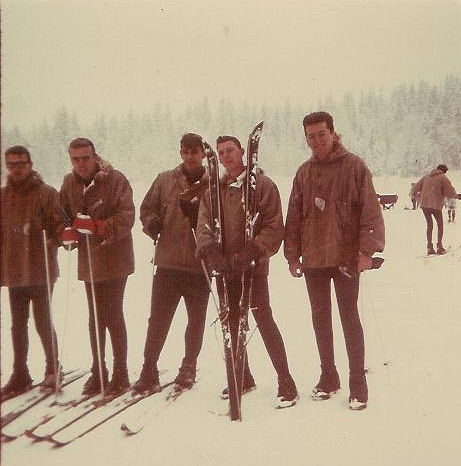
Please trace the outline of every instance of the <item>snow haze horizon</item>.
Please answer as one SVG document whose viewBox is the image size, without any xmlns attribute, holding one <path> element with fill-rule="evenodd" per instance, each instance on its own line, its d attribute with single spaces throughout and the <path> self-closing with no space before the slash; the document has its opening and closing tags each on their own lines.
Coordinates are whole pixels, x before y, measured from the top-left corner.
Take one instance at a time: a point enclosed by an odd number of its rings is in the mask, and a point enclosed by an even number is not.
<svg viewBox="0 0 461 466">
<path fill-rule="evenodd" d="M 115 116 L 133 111 L 137 113 L 151 112 L 157 102 L 170 105 L 173 111 L 179 111 L 205 97 L 214 106 L 223 98 L 235 103 L 282 104 L 287 101 L 312 107 L 322 98 L 369 90 L 386 91 L 394 87 L 423 79 L 430 82 L 441 81 L 447 74 L 461 75 L 460 53 L 461 49 L 461 3 L 445 1 L 352 1 L 302 2 L 298 0 L 261 2 L 257 1 L 169 1 L 45 1 L 5 0 L 2 5 L 2 125 L 27 127 L 52 118 L 58 108 L 64 105 L 81 120 L 93 119 L 99 114 Z"/>
</svg>

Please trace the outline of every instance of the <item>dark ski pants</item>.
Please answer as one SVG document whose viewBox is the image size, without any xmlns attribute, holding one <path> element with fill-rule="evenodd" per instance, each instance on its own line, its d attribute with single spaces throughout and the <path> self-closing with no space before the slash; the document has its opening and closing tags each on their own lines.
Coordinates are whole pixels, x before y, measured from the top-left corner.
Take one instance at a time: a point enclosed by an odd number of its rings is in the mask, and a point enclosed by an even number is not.
<svg viewBox="0 0 461 466">
<path fill-rule="evenodd" d="M 345 276 L 336 268 L 330 268 L 311 268 L 305 270 L 305 278 L 312 311 L 312 318 L 320 359 L 322 371 L 325 372 L 335 370 L 333 334 L 332 323 L 331 280 L 333 280 L 345 340 L 349 363 L 350 377 L 364 377 L 364 337 L 357 304 L 359 288 L 359 275 L 355 274 L 350 278 Z"/>
<path fill-rule="evenodd" d="M 442 211 L 437 209 L 425 208 L 423 206 L 422 210 L 426 220 L 427 226 L 426 232 L 427 240 L 427 247 L 432 246 L 432 240 L 433 224 L 432 215 L 435 219 L 437 224 L 438 233 L 437 238 L 437 244 L 440 245 L 442 244 L 443 234 L 443 220 Z"/>
<path fill-rule="evenodd" d="M 50 310 L 48 299 L 47 286 L 40 286 L 14 287 L 9 288 L 9 294 L 12 322 L 11 330 L 14 355 L 14 361 L 13 366 L 15 370 L 22 371 L 27 370 L 27 358 L 29 342 L 28 335 L 28 323 L 30 302 L 32 302 L 33 315 L 36 329 L 41 341 L 45 355 L 46 365 L 45 373 L 54 373 L 55 363 L 57 368 L 57 353 L 58 349 L 56 335 L 55 331 L 51 329 L 50 314 Z M 53 352 L 52 339 L 54 339 L 56 351 L 56 360 L 53 359 Z"/>
<path fill-rule="evenodd" d="M 182 296 L 184 299 L 188 320 L 184 336 L 185 342 L 185 353 L 183 362 L 195 366 L 202 346 L 209 295 L 209 286 L 204 275 L 184 271 L 158 268 L 153 279 L 151 301 L 151 314 L 149 320 L 144 352 L 144 369 L 148 371 L 155 370 L 157 362 L 167 337 L 173 317 Z"/>
<path fill-rule="evenodd" d="M 94 283 L 95 291 L 96 307 L 99 331 L 99 339 L 101 347 L 101 357 L 104 369 L 105 365 L 105 354 L 106 328 L 110 333 L 113 355 L 113 372 L 125 372 L 127 369 L 127 334 L 123 311 L 123 300 L 127 277 L 119 279 L 115 279 Z M 95 374 L 99 366 L 96 333 L 94 318 L 94 308 L 92 296 L 91 286 L 89 282 L 85 282 L 85 286 L 89 308 L 89 331 L 93 362 L 92 370 Z"/>
<path fill-rule="evenodd" d="M 288 365 L 284 343 L 278 327 L 273 318 L 272 311 L 270 304 L 267 276 L 254 275 L 251 302 L 252 312 L 265 346 L 274 368 L 279 378 L 291 378 Z M 236 355 L 238 333 L 238 329 L 240 310 L 239 303 L 242 291 L 242 283 L 240 279 L 229 279 L 226 281 L 230 308 L 229 321 L 231 332 L 231 339 L 235 359 Z M 250 372 L 247 354 L 245 358 L 246 363 L 244 371 L 244 382 L 250 376 Z"/>
</svg>

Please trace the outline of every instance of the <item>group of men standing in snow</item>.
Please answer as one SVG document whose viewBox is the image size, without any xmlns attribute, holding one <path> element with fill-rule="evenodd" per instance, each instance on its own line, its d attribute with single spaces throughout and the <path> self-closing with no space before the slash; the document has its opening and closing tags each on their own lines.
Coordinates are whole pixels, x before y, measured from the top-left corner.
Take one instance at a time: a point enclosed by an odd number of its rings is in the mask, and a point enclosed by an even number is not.
<svg viewBox="0 0 461 466">
<path fill-rule="evenodd" d="M 184 298 L 188 319 L 185 335 L 185 353 L 175 383 L 186 389 L 195 384 L 197 359 L 201 349 L 210 290 L 208 274 L 213 271 L 226 275 L 229 298 L 231 334 L 235 343 L 238 324 L 241 275 L 252 263 L 256 263 L 251 308 L 278 379 L 278 398 L 280 407 L 293 406 L 298 398 L 298 390 L 290 372 L 283 339 L 272 314 L 268 285 L 269 261 L 284 241 L 284 252 L 292 277 L 305 277 L 321 365 L 320 379 L 313 389 L 312 397 L 317 400 L 327 399 L 340 388 L 340 379 L 335 364 L 333 345 L 331 287 L 334 282 L 349 362 L 349 407 L 361 410 L 367 406 L 368 392 L 364 364 L 364 337 L 357 306 L 360 273 L 372 267 L 372 255 L 384 249 L 384 222 L 370 173 L 363 160 L 345 149 L 334 129 L 333 119 L 326 111 L 306 115 L 303 121 L 305 137 L 313 156 L 299 167 L 294 179 L 284 226 L 280 195 L 274 182 L 260 171 L 257 175 L 257 201 L 259 220 L 254 240 L 245 245 L 242 200 L 245 173 L 244 150 L 236 136 L 221 136 L 216 140 L 218 157 L 226 171 L 221 180 L 222 213 L 225 232 L 223 250 L 215 244 L 209 228 L 210 220 L 207 171 L 203 165 L 204 149 L 202 137 L 188 132 L 180 140 L 181 163 L 175 168 L 158 174 L 139 208 L 143 230 L 156 244 L 150 313 L 144 350 L 144 363 L 138 379 L 130 389 L 139 393 L 160 391 L 157 363 L 180 299 Z M 13 372 L 1 395 L 26 390 L 32 383 L 27 366 L 27 321 L 31 300 L 36 324 L 46 355 L 44 386 L 53 389 L 60 379 L 58 349 L 51 317 L 44 251 L 49 261 L 48 281 L 51 291 L 58 275 L 56 252 L 60 244 L 70 251 L 78 247 L 78 279 L 84 282 L 89 305 L 89 329 L 93 362 L 90 376 L 84 386 L 84 394 L 96 394 L 102 389 L 115 395 L 129 389 L 127 365 L 127 335 L 123 312 L 123 298 L 127 277 L 134 272 L 133 242 L 131 232 L 135 218 L 132 190 L 126 177 L 98 155 L 92 142 L 84 137 L 72 140 L 68 148 L 72 170 L 64 179 L 60 192 L 45 184 L 33 168 L 30 152 L 23 146 L 14 146 L 6 150 L 5 159 L 8 175 L 7 185 L 2 188 L 2 285 L 9 288 L 14 356 Z M 106 328 L 110 335 L 114 358 L 112 377 L 109 381 L 104 354 Z M 247 362 L 244 372 L 244 393 L 254 389 L 256 385 Z M 229 396 L 226 387 L 220 396 Z"/>
</svg>

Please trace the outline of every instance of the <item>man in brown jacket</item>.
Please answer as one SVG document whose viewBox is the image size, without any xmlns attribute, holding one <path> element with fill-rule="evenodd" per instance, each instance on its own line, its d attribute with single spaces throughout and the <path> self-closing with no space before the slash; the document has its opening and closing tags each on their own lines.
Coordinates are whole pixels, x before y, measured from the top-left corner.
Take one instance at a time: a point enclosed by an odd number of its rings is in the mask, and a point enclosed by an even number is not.
<svg viewBox="0 0 461 466">
<path fill-rule="evenodd" d="M 412 188 L 411 195 L 419 197 L 419 202 L 427 223 L 426 235 L 427 243 L 427 255 L 447 253 L 442 243 L 443 237 L 443 222 L 442 209 L 444 204 L 445 198 L 457 198 L 458 196 L 456 191 L 449 180 L 445 175 L 448 170 L 447 165 L 441 164 L 418 181 Z M 432 215 L 435 218 L 438 230 L 437 241 L 437 251 L 434 250 L 432 237 L 433 227 Z"/>
<path fill-rule="evenodd" d="M 175 380 L 175 390 L 190 389 L 195 382 L 197 361 L 202 345 L 209 294 L 209 287 L 200 263 L 194 256 L 195 248 L 194 234 L 196 227 L 199 202 L 208 181 L 202 162 L 204 157 L 202 138 L 195 133 L 186 133 L 180 140 L 180 155 L 183 162 L 175 168 L 161 173 L 157 176 L 141 204 L 140 217 L 144 231 L 156 244 L 154 263 L 157 267 L 152 284 L 151 313 L 149 320 L 144 352 L 144 364 L 139 378 L 132 388 L 135 393 L 156 392 L 160 390 L 157 362 L 167 337 L 174 314 L 181 298 L 183 296 L 188 317 L 188 322 L 185 332 L 185 352 L 179 372 Z"/>
<path fill-rule="evenodd" d="M 304 274 L 312 310 L 312 317 L 321 364 L 321 379 L 313 390 L 312 397 L 317 400 L 327 399 L 340 388 L 339 376 L 335 366 L 331 312 L 331 280 L 333 280 L 349 359 L 349 382 L 350 394 L 349 401 L 351 409 L 364 409 L 367 403 L 368 392 L 364 368 L 364 337 L 357 306 L 360 273 L 371 267 L 373 253 L 384 249 L 384 222 L 369 170 L 360 158 L 348 152 L 342 145 L 334 131 L 333 118 L 327 112 L 318 112 L 305 116 L 303 123 L 307 145 L 312 149 L 312 157 L 300 166 L 294 179 L 290 197 L 285 229 L 284 253 L 292 276 L 300 277 Z"/>
<path fill-rule="evenodd" d="M 2 400 L 24 391 L 31 387 L 32 380 L 27 367 L 28 339 L 27 325 L 29 314 L 29 306 L 32 301 L 35 325 L 43 346 L 46 361 L 45 378 L 41 385 L 50 388 L 55 388 L 58 361 L 56 337 L 50 316 L 50 305 L 48 298 L 43 229 L 46 233 L 49 265 L 49 281 L 51 290 L 58 277 L 57 250 L 60 232 L 64 227 L 64 219 L 59 202 L 59 195 L 54 188 L 44 183 L 39 174 L 32 169 L 33 164 L 28 149 L 22 146 L 12 146 L 5 151 L 5 158 L 8 177 L 6 186 L 1 188 L 1 212 L 2 216 L 1 241 L 1 286 L 8 286 L 12 323 L 11 331 L 14 354 L 13 372 L 9 381 L 2 390 Z"/>
<path fill-rule="evenodd" d="M 84 137 L 72 140 L 69 146 L 70 160 L 73 167 L 73 172 L 65 176 L 61 189 L 61 204 L 79 235 L 78 242 L 78 279 L 84 281 L 89 307 L 89 330 L 93 361 L 91 375 L 84 387 L 83 394 L 96 394 L 101 390 L 100 369 L 103 377 L 102 386 L 106 387 L 108 375 L 104 356 L 106 328 L 110 334 L 114 359 L 112 380 L 104 392 L 108 395 L 115 395 L 124 391 L 129 387 L 127 368 L 127 336 L 123 310 L 123 299 L 127 277 L 134 272 L 134 262 L 133 243 L 131 231 L 135 217 L 135 210 L 131 186 L 125 176 L 99 157 L 92 142 Z M 95 313 L 97 317 L 99 339 L 96 335 Z M 94 284 L 95 304 L 92 297 L 92 280 Z M 89 245 L 90 258 L 87 251 Z"/>
<path fill-rule="evenodd" d="M 298 396 L 297 388 L 289 370 L 284 343 L 277 325 L 273 318 L 269 297 L 268 283 L 269 263 L 270 257 L 276 253 L 280 247 L 283 237 L 283 221 L 281 201 L 277 187 L 271 179 L 259 172 L 257 176 L 256 200 L 259 217 L 254 240 L 245 246 L 244 241 L 245 214 L 242 205 L 244 180 L 246 172 L 243 160 L 244 151 L 239 140 L 232 136 L 220 136 L 217 140 L 217 150 L 220 162 L 227 169 L 220 182 L 221 200 L 224 229 L 223 254 L 214 242 L 214 237 L 207 225 L 211 225 L 209 196 L 204 196 L 200 206 L 197 233 L 197 252 L 205 257 L 210 270 L 225 274 L 230 308 L 229 318 L 233 351 L 236 357 L 238 325 L 240 309 L 239 302 L 242 291 L 242 273 L 249 268 L 252 262 L 256 261 L 252 292 L 252 312 L 270 358 L 278 376 L 278 396 L 279 407 L 290 407 L 296 403 Z M 256 387 L 248 365 L 248 358 L 244 357 L 246 364 L 244 370 L 243 394 Z M 223 392 L 223 398 L 229 395 L 226 387 Z"/>
</svg>

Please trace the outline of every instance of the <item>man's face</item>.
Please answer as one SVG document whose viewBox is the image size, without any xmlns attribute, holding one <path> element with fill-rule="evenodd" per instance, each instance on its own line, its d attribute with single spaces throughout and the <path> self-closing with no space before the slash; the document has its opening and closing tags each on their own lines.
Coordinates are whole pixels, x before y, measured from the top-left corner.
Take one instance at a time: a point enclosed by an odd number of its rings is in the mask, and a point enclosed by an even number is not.
<svg viewBox="0 0 461 466">
<path fill-rule="evenodd" d="M 239 175 L 243 170 L 244 166 L 242 158 L 243 158 L 244 150 L 239 148 L 237 144 L 233 141 L 225 141 L 217 145 L 217 150 L 220 162 L 225 168 L 230 175 L 235 177 Z"/>
<path fill-rule="evenodd" d="M 328 127 L 326 122 L 322 122 L 311 125 L 304 127 L 307 144 L 311 149 L 314 156 L 319 159 L 323 159 L 331 153 L 333 149 L 334 137 L 334 133 L 330 131 Z"/>
<path fill-rule="evenodd" d="M 86 180 L 88 180 L 92 177 L 96 170 L 98 159 L 91 146 L 85 146 L 87 147 L 70 148 L 69 152 L 72 165 L 75 172 L 81 177 Z"/>
<path fill-rule="evenodd" d="M 180 153 L 182 159 L 186 170 L 191 171 L 198 168 L 202 165 L 202 161 L 205 156 L 202 146 L 198 146 L 191 148 L 187 148 L 181 144 L 181 148 Z"/>
<path fill-rule="evenodd" d="M 25 180 L 30 176 L 32 169 L 32 164 L 29 160 L 26 154 L 8 154 L 6 157 L 6 166 L 10 177 L 15 183 L 21 182 Z"/>
</svg>

